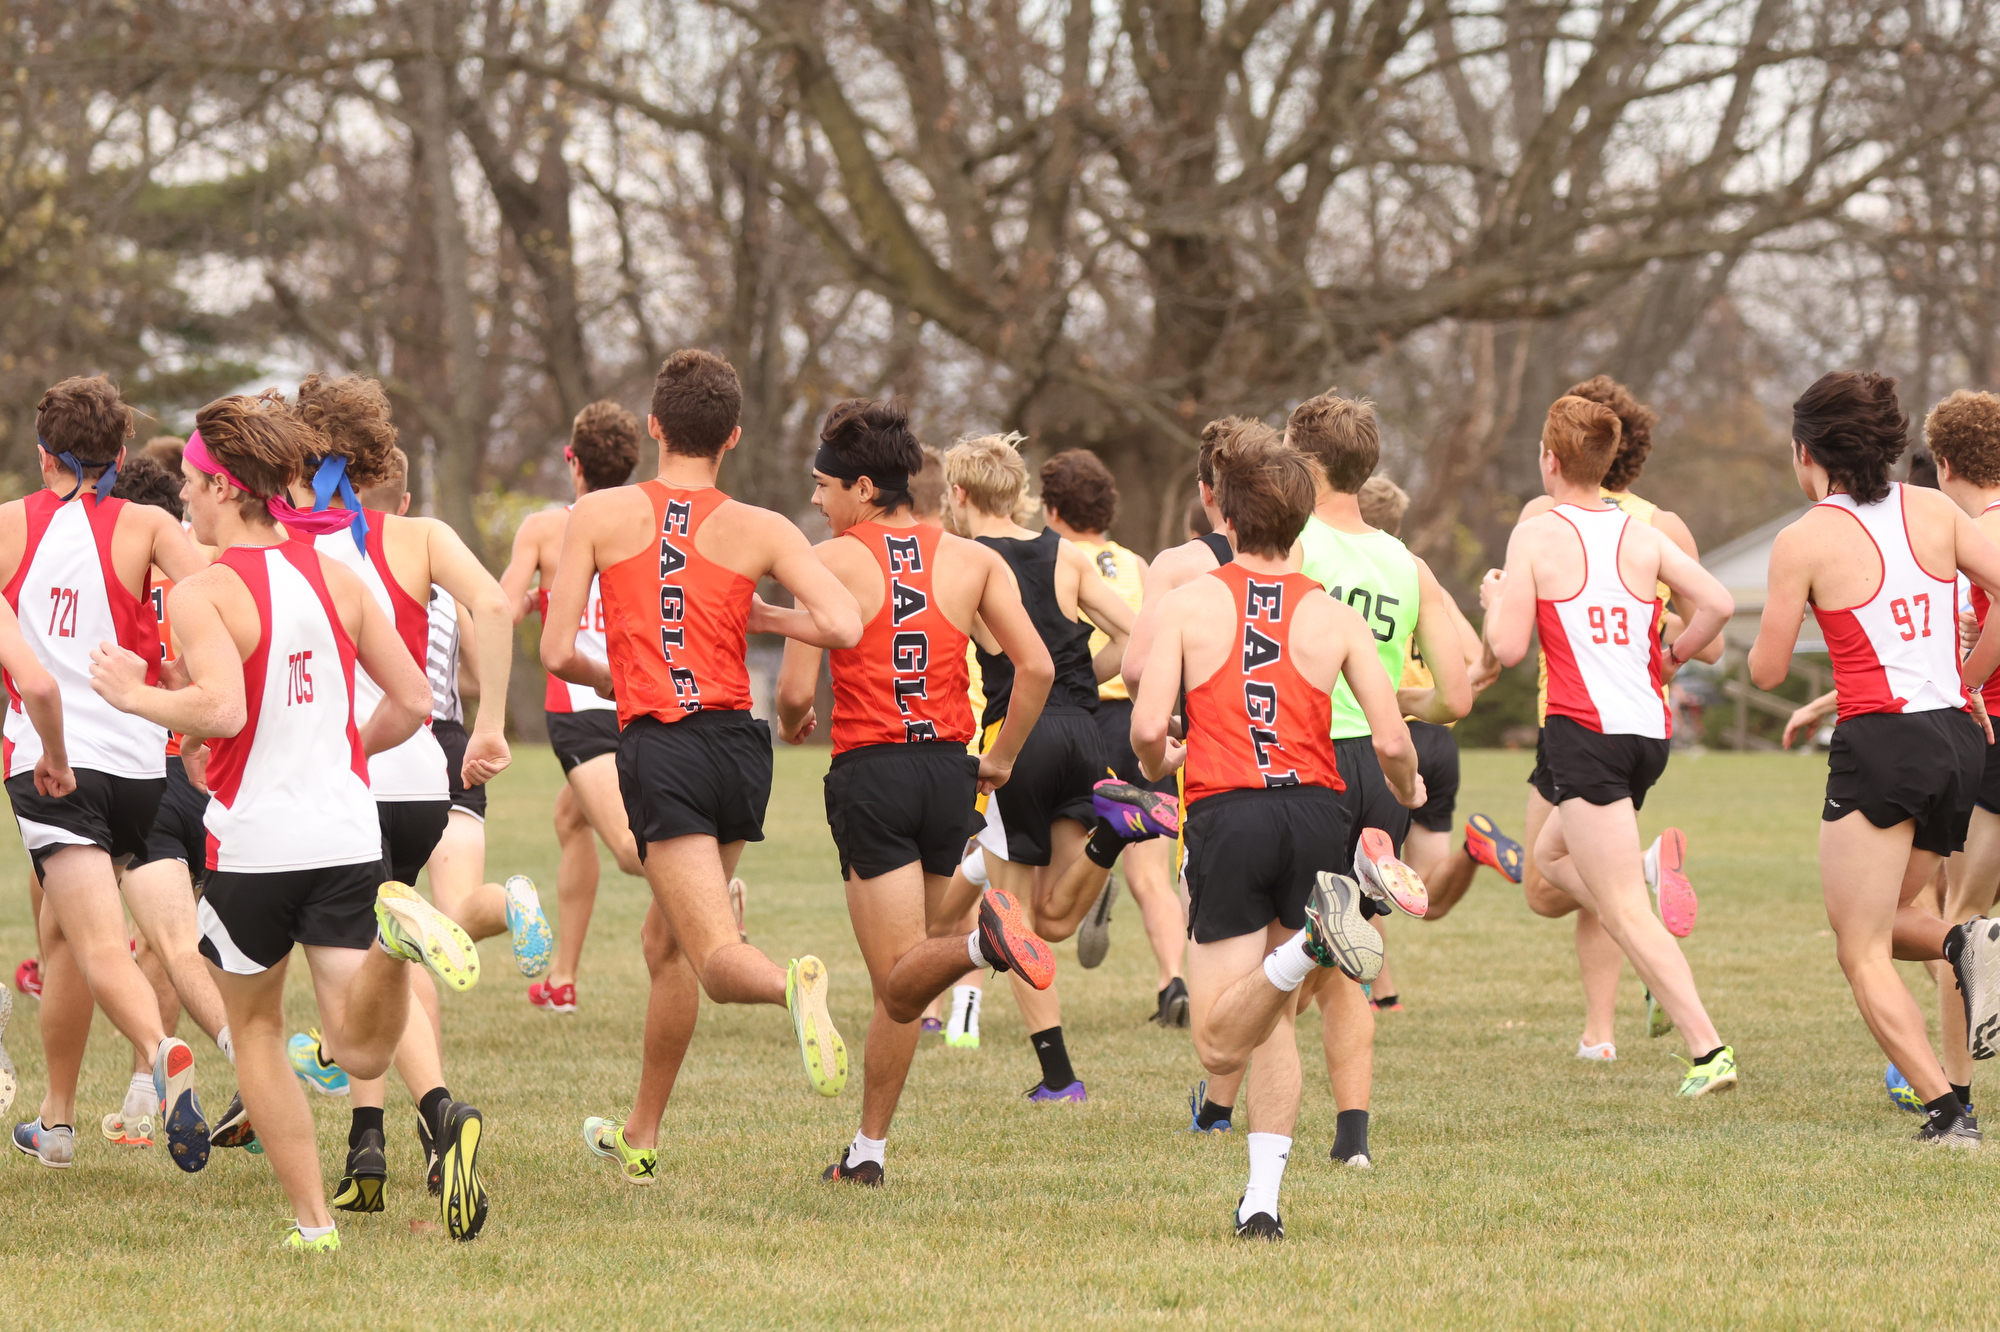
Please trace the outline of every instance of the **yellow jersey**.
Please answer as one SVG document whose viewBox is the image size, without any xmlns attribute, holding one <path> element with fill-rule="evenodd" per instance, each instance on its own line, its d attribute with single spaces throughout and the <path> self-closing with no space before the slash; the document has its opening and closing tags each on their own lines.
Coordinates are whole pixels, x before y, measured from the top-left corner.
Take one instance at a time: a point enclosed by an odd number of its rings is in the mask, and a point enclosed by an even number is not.
<svg viewBox="0 0 2000 1332">
<path fill-rule="evenodd" d="M 1072 543 L 1090 559 L 1100 575 L 1137 614 L 1143 599 L 1143 578 L 1140 559 L 1132 551 L 1114 542 L 1094 543 L 1078 540 Z M 1130 697 L 1121 675 L 1114 675 L 1110 680 L 1099 683 L 1100 700 L 1124 700 Z M 1093 657 L 1109 643 L 1109 634 L 1095 629 L 1089 641 L 1089 650 Z"/>
</svg>

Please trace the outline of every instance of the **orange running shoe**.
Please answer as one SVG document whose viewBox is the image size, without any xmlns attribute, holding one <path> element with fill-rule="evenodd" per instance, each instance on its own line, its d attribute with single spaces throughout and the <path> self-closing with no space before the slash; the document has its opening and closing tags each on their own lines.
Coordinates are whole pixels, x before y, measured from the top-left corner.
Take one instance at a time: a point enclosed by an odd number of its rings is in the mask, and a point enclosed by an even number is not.
<svg viewBox="0 0 2000 1332">
<path fill-rule="evenodd" d="M 1644 864 L 1646 882 L 1655 894 L 1662 920 L 1671 935 L 1678 938 L 1687 938 L 1695 925 L 1698 907 L 1696 894 L 1685 873 L 1686 845 L 1685 835 L 1680 829 L 1671 827 L 1663 832 L 1646 853 Z"/>
<path fill-rule="evenodd" d="M 1020 905 L 1013 894 L 990 886 L 982 894 L 979 917 L 981 951 L 996 970 L 1016 972 L 1036 990 L 1046 990 L 1055 978 L 1055 961 L 1049 946 L 1028 928 Z"/>
<path fill-rule="evenodd" d="M 1428 906 L 1427 888 L 1417 874 L 1396 856 L 1394 844 L 1385 831 L 1375 828 L 1367 828 L 1362 831 L 1355 857 L 1355 869 L 1365 891 L 1379 902 L 1390 902 L 1409 916 L 1424 917 Z"/>
<path fill-rule="evenodd" d="M 1513 883 L 1520 884 L 1523 876 L 1524 856 L 1521 845 L 1500 831 L 1487 815 L 1474 813 L 1465 824 L 1465 849 L 1472 859 L 1501 873 Z"/>
</svg>

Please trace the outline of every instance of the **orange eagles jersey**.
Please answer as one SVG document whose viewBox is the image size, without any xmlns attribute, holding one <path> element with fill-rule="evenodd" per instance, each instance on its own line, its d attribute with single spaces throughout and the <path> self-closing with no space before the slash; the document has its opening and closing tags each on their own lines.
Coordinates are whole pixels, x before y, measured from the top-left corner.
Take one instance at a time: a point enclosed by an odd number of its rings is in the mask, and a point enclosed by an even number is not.
<svg viewBox="0 0 2000 1332">
<path fill-rule="evenodd" d="M 873 553 L 885 580 L 884 602 L 855 647 L 830 653 L 834 702 L 831 736 L 835 754 L 860 746 L 935 741 L 968 742 L 973 734 L 965 646 L 968 636 L 956 628 L 936 604 L 932 583 L 941 530 L 933 527 L 890 528 L 874 522 L 851 526 L 842 536 L 856 539 Z"/>
</svg>

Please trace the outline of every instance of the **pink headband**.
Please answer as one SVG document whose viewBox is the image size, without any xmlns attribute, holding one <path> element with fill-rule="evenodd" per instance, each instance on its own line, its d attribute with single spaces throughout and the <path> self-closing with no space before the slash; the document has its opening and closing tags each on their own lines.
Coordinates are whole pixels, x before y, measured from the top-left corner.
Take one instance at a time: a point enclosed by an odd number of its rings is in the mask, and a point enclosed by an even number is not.
<svg viewBox="0 0 2000 1332">
<path fill-rule="evenodd" d="M 218 477 L 252 497 L 264 498 L 271 517 L 286 526 L 315 536 L 349 529 L 359 511 L 328 509 L 316 512 L 301 511 L 283 495 L 261 496 L 256 490 L 239 479 L 215 459 L 196 430 L 189 438 L 183 452 L 183 458 L 204 473 Z"/>
</svg>

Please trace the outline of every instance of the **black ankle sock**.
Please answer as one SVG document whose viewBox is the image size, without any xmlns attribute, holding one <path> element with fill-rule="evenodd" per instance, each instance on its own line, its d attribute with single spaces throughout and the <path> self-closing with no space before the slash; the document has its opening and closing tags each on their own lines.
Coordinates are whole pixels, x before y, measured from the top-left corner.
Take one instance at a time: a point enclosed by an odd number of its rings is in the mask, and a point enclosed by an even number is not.
<svg viewBox="0 0 2000 1332">
<path fill-rule="evenodd" d="M 1335 1143 L 1332 1149 L 1332 1155 L 1335 1160 L 1345 1162 L 1358 1155 L 1367 1155 L 1369 1111 L 1357 1109 L 1338 1111 Z"/>
<path fill-rule="evenodd" d="M 1953 966 L 1957 966 L 1964 944 L 1964 931 L 1962 925 L 1954 925 L 1948 931 L 1943 941 L 1942 950 L 1944 959 Z"/>
<path fill-rule="evenodd" d="M 1934 1122 L 1942 1126 L 1955 1122 L 1964 1112 L 1963 1104 L 1955 1091 L 1948 1091 L 1945 1095 L 1924 1104 L 1925 1114 Z"/>
<path fill-rule="evenodd" d="M 353 1108 L 349 1139 L 350 1148 L 357 1146 L 363 1133 L 371 1128 L 380 1134 L 384 1129 L 384 1110 L 379 1107 L 362 1107 L 358 1106 Z"/>
<path fill-rule="evenodd" d="M 441 1117 L 444 1106 L 451 1100 L 447 1087 L 439 1086 L 423 1096 L 419 1103 L 420 1112 L 432 1132 L 434 1138 L 440 1134 L 442 1128 Z"/>
<path fill-rule="evenodd" d="M 1390 994 L 1372 998 L 1372 1004 L 1378 1009 L 1384 1009 L 1392 1007 L 1398 1000 L 1398 995 Z"/>
<path fill-rule="evenodd" d="M 1205 1132 L 1220 1124 L 1230 1122 L 1233 1112 L 1233 1105 L 1220 1105 L 1205 1098 L 1196 1116 L 1196 1126 Z"/>
<path fill-rule="evenodd" d="M 1949 1084 L 1952 1091 L 1959 1101 L 1964 1111 L 1968 1114 L 1972 1112 L 1972 1106 L 1971 1089 L 1969 1085 Z"/>
<path fill-rule="evenodd" d="M 1114 865 L 1127 843 L 1108 819 L 1100 817 L 1085 847 L 1085 854 L 1091 862 L 1101 868 L 1108 869 Z"/>
<path fill-rule="evenodd" d="M 1073 1084 L 1076 1080 L 1066 1049 L 1061 1027 L 1057 1026 L 1031 1034 L 1030 1039 L 1041 1065 L 1043 1086 L 1052 1091 L 1059 1091 Z"/>
<path fill-rule="evenodd" d="M 1710 1062 L 1724 1050 L 1727 1046 L 1719 1046 L 1693 1060 L 1693 1065 L 1698 1067 Z"/>
</svg>

